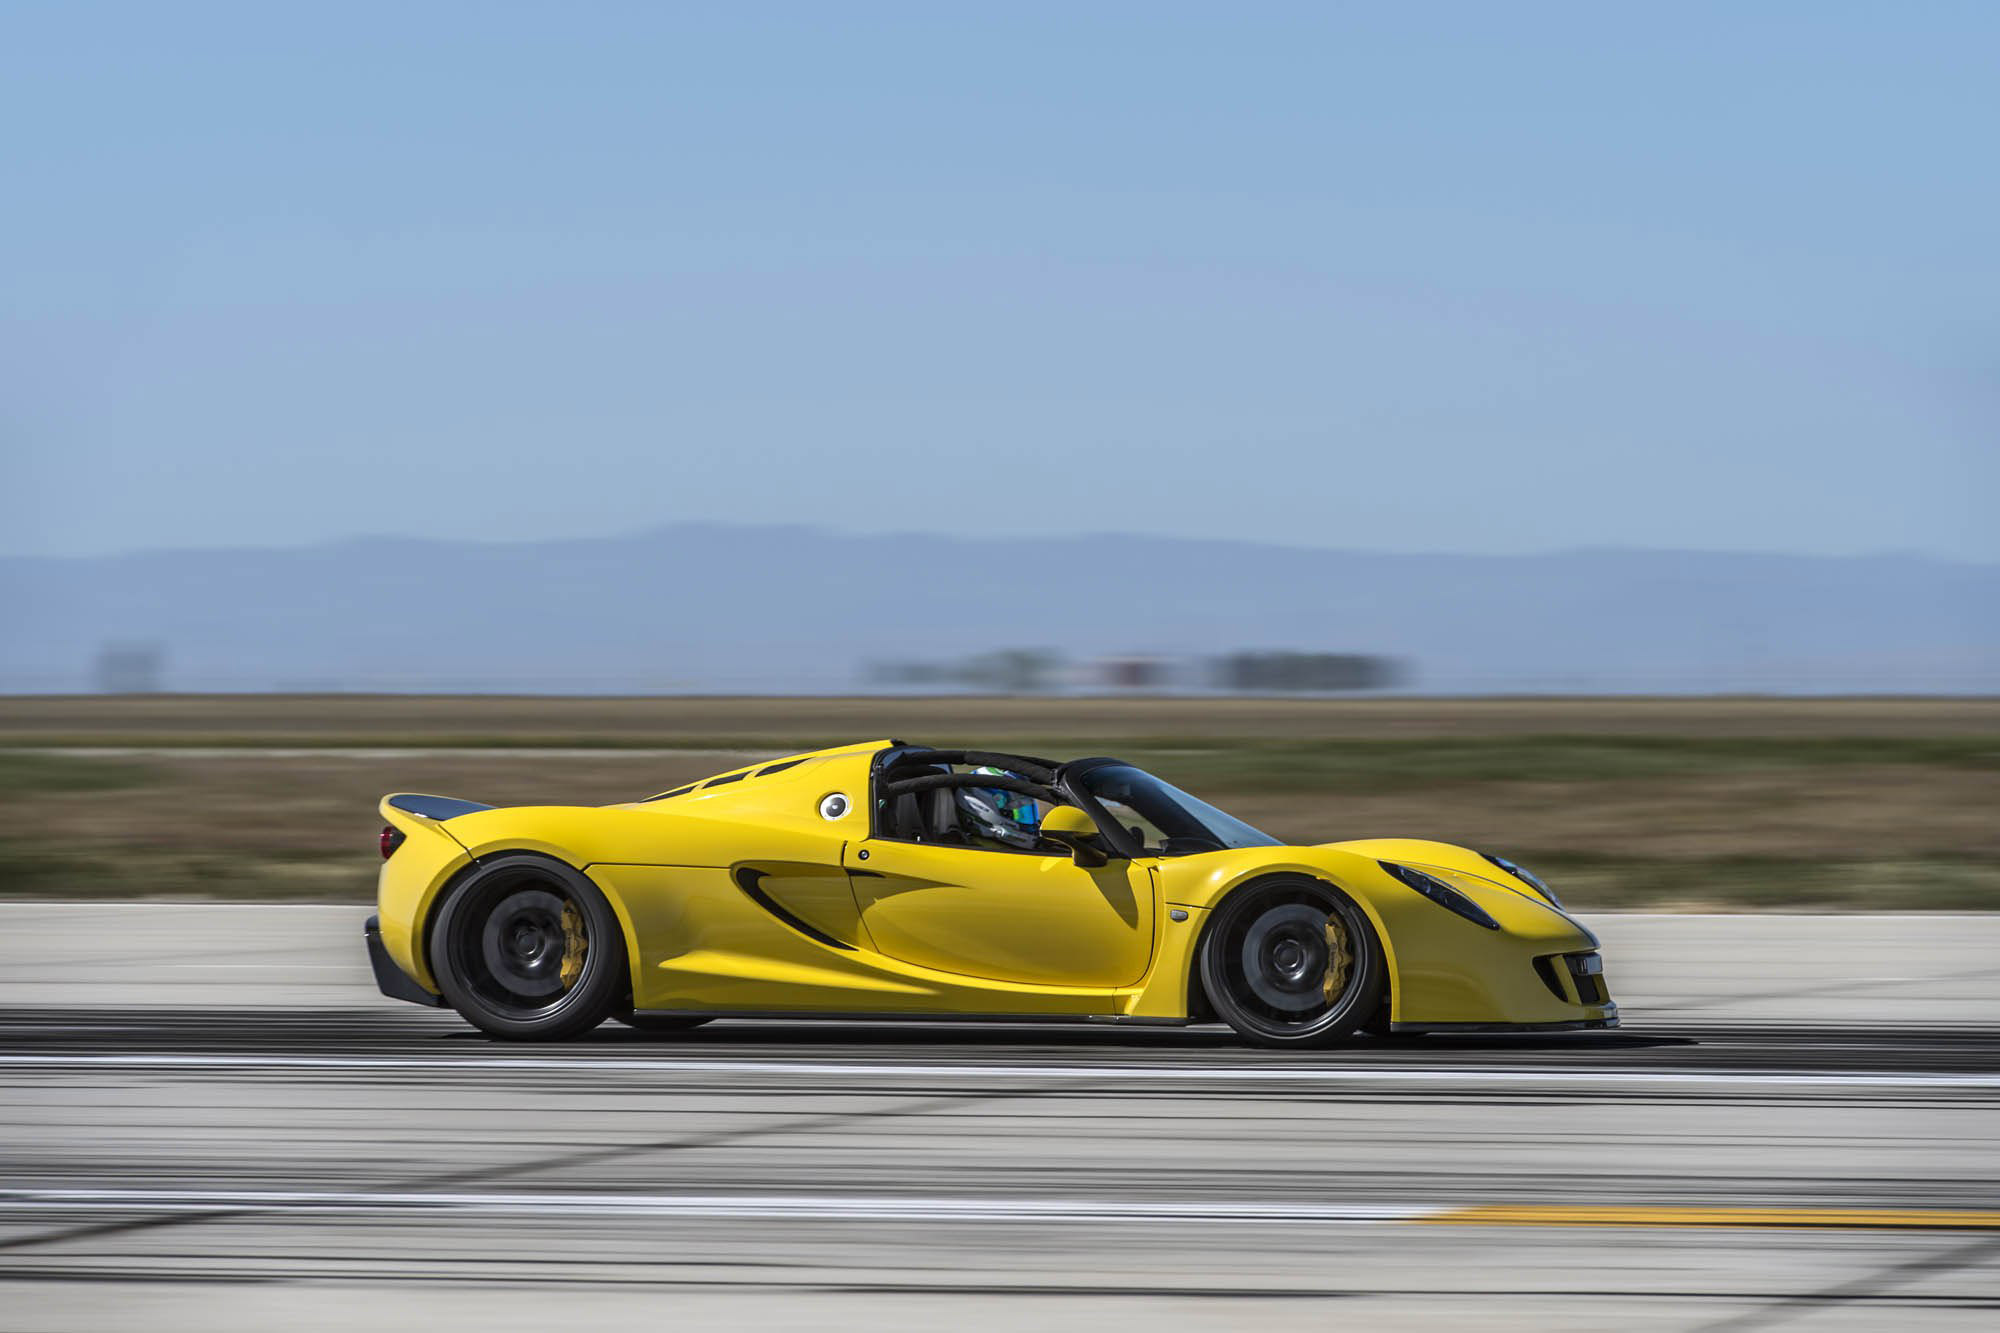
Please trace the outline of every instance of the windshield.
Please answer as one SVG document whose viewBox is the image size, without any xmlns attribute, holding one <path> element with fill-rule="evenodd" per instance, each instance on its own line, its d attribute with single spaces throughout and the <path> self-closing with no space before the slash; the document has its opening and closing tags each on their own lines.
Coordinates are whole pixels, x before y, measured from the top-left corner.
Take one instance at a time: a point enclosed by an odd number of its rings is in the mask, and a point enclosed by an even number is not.
<svg viewBox="0 0 2000 1333">
<path fill-rule="evenodd" d="M 1279 840 L 1137 768 L 1126 765 L 1108 765 L 1082 774 L 1078 784 L 1099 802 L 1115 821 L 1128 828 L 1147 854 L 1174 856 L 1236 848 L 1280 845 Z"/>
</svg>

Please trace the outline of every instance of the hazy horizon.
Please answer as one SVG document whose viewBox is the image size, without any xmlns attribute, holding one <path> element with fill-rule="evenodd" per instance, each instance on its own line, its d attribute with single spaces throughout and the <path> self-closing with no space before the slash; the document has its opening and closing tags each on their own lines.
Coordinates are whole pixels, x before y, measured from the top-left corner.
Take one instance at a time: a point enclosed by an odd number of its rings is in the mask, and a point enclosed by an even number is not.
<svg viewBox="0 0 2000 1333">
<path fill-rule="evenodd" d="M 562 545 L 595 541 L 624 542 L 702 528 L 742 532 L 762 530 L 854 539 L 964 540 L 973 542 L 1126 541 L 1185 542 L 1331 555 L 1529 560 L 1593 554 L 1672 555 L 1810 560 L 1909 560 L 1980 567 L 2000 564 L 2000 558 L 1957 557 L 1910 549 L 1864 549 L 1832 553 L 1771 549 L 1628 544 L 1551 545 L 1545 548 L 1498 551 L 1437 547 L 1402 549 L 1382 546 L 1326 545 L 1251 536 L 1223 537 L 1099 528 L 1060 534 L 1017 532 L 956 532 L 911 526 L 868 529 L 829 523 L 690 518 L 640 524 L 617 530 L 483 538 L 426 533 L 365 530 L 299 539 L 229 544 L 205 543 L 111 549 L 102 551 L 42 553 L 0 550 L 0 560 L 109 560 L 165 555 L 234 554 L 295 552 L 371 543 L 432 543 L 456 545 Z"/>
<path fill-rule="evenodd" d="M 261 690 L 313 683 L 344 689 L 599 692 L 805 692 L 984 674 L 992 653 L 1050 654 L 1102 675 L 1118 659 L 1161 660 L 1178 682 L 1208 681 L 1217 659 L 1244 654 L 1360 655 L 1399 664 L 1363 673 L 1390 689 L 1424 692 L 1657 692 L 1960 693 L 1992 690 L 2000 664 L 2000 565 L 1912 556 L 1807 556 L 1598 549 L 1532 556 L 1334 551 L 1198 538 L 1099 535 L 1014 539 L 932 534 L 853 536 L 810 527 L 698 523 L 570 541 L 356 540 L 291 547 L 146 553 L 120 558 L 0 559 L 0 692 L 72 692 L 132 648 L 151 664 L 146 677 L 173 688 Z"/>
</svg>

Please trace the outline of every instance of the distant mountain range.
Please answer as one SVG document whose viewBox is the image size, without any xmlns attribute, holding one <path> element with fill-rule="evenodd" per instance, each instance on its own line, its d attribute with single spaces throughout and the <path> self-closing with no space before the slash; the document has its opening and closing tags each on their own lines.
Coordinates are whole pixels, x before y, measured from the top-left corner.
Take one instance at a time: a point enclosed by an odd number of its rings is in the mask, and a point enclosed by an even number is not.
<svg viewBox="0 0 2000 1333">
<path fill-rule="evenodd" d="M 1405 555 L 1106 534 L 1053 540 L 843 535 L 796 527 L 685 524 L 629 536 L 550 542 L 468 542 L 373 537 L 301 548 L 147 552 L 101 558 L 0 558 L 0 692 L 90 690 L 109 644 L 158 645 L 163 687 L 188 690 L 453 690 L 543 692 L 848 692 L 865 686 L 871 663 L 947 661 L 1001 649 L 1050 649 L 1077 663 L 1148 654 L 1183 662 L 1254 649 L 1388 654 L 1408 663 L 1407 688 L 1425 692 L 1992 692 L 2000 689 L 2000 567 L 1908 556 L 1814 557 L 1637 550 L 1580 550 L 1533 556 Z"/>
</svg>

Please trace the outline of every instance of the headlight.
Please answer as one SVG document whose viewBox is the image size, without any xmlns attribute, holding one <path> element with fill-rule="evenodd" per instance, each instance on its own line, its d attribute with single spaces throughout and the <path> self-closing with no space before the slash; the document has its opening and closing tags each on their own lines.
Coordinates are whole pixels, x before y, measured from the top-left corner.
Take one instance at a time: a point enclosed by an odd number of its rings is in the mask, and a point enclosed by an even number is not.
<svg viewBox="0 0 2000 1333">
<path fill-rule="evenodd" d="M 1380 860 L 1379 865 L 1391 876 L 1436 904 L 1488 929 L 1499 930 L 1500 924 L 1468 896 L 1443 881 L 1416 869 L 1395 863 Z"/>
<path fill-rule="evenodd" d="M 1548 886 L 1534 874 L 1508 859 L 1490 854 L 1482 854 L 1485 859 L 1505 872 L 1524 882 L 1548 900 L 1551 905 L 1562 910 L 1562 903 Z"/>
</svg>

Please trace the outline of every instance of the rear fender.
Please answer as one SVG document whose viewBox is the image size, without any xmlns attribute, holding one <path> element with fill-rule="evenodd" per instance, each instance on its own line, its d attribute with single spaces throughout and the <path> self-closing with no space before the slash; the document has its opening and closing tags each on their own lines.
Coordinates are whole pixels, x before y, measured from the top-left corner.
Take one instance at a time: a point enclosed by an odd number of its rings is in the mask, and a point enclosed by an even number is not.
<svg viewBox="0 0 2000 1333">
<path fill-rule="evenodd" d="M 382 865 L 378 877 L 377 907 L 382 945 L 395 965 L 425 989 L 434 993 L 439 989 L 428 965 L 425 935 L 430 914 L 442 890 L 473 861 L 471 855 L 446 827 L 448 821 L 414 813 L 391 804 L 395 797 L 385 797 L 378 807 L 385 821 L 403 835 L 400 843 Z"/>
<path fill-rule="evenodd" d="M 532 807 L 496 808 L 445 797 L 403 793 L 385 797 L 378 808 L 386 821 L 405 835 L 402 842 L 384 863 L 378 883 L 378 910 L 382 942 L 392 961 L 428 991 L 439 990 L 429 963 L 429 933 L 444 895 L 472 868 L 502 854 L 531 854 L 583 872 L 604 893 L 618 919 L 627 944 L 628 966 L 636 966 L 638 943 L 627 908 L 614 890 L 590 872 L 590 862 L 614 858 L 589 855 L 595 846 L 628 846 L 636 837 L 659 830 L 659 817 L 631 811 L 585 807 Z"/>
</svg>

